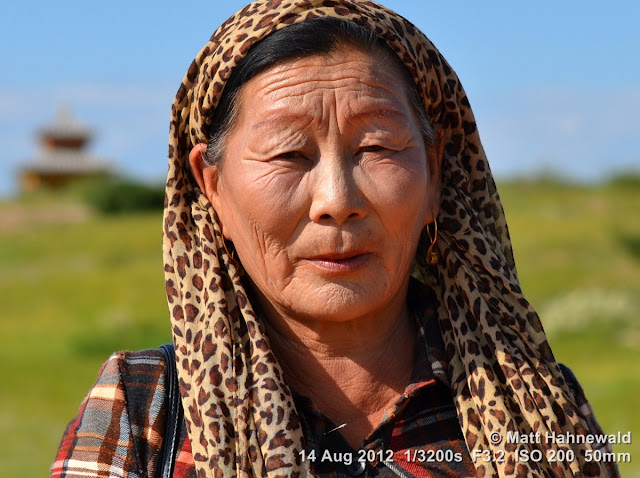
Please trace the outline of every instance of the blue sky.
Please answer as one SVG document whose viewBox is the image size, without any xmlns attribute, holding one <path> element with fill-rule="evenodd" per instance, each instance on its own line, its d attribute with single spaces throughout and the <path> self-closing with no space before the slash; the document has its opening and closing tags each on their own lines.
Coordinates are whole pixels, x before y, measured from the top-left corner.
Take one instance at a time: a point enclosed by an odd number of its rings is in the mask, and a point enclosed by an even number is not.
<svg viewBox="0 0 640 478">
<path fill-rule="evenodd" d="M 427 2 L 391 0 L 383 3 L 407 17 L 429 36 L 458 73 L 469 96 L 492 169 L 498 178 L 531 174 L 549 169 L 579 180 L 593 181 L 625 169 L 640 170 L 640 29 L 636 26 L 640 13 L 640 3 L 630 1 L 502 2 Z M 217 26 L 246 3 L 234 0 L 219 1 L 87 2 L 63 0 L 52 2 L 30 1 L 4 3 L 0 46 L 0 197 L 14 193 L 17 163 L 36 154 L 35 129 L 52 120 L 58 105 L 70 105 L 79 120 L 94 127 L 98 133 L 91 149 L 95 155 L 114 159 L 122 172 L 148 180 L 164 180 L 170 103 L 189 64 Z"/>
</svg>

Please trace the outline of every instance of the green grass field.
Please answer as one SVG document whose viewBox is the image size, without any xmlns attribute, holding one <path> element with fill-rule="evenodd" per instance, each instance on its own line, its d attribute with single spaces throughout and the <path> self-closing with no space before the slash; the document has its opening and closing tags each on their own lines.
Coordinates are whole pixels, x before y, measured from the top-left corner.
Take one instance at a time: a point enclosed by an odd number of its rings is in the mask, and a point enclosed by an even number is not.
<svg viewBox="0 0 640 478">
<path fill-rule="evenodd" d="M 0 287 L 2 328 L 0 404 L 0 476 L 23 477 L 46 476 L 64 427 L 75 414 L 103 362 L 113 350 L 154 347 L 171 339 L 164 290 L 161 253 L 161 218 L 159 213 L 106 217 L 92 216 L 70 204 L 58 204 L 42 199 L 0 204 Z M 640 476 L 640 435 L 640 413 L 635 401 L 640 384 L 640 187 L 623 184 L 588 188 L 555 184 L 551 182 L 525 183 L 501 184 L 500 189 L 510 227 L 520 278 L 526 295 L 539 311 L 557 358 L 572 368 L 581 381 L 601 423 L 607 433 L 632 431 L 632 445 L 618 446 L 615 451 L 631 453 L 632 462 L 619 464 L 623 476 Z"/>
</svg>

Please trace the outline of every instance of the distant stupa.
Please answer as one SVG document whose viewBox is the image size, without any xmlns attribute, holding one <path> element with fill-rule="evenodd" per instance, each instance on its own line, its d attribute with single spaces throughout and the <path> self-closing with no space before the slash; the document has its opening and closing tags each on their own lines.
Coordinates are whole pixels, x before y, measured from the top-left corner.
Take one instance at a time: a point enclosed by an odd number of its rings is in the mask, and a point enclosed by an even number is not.
<svg viewBox="0 0 640 478">
<path fill-rule="evenodd" d="M 61 107 L 57 110 L 55 121 L 39 130 L 38 134 L 40 149 L 38 156 L 25 162 L 20 169 L 20 182 L 23 191 L 32 191 L 42 188 L 58 188 L 66 185 L 75 180 L 108 176 L 114 171 L 106 160 L 91 156 L 86 150 L 92 138 L 93 134 L 90 128 L 75 121 L 70 107 Z"/>
</svg>

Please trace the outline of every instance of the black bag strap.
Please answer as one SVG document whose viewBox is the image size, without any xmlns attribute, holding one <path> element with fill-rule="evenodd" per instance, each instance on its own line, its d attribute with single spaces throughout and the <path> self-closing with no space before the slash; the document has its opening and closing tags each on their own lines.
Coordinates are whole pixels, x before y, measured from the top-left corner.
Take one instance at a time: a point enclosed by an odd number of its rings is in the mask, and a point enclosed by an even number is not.
<svg viewBox="0 0 640 478">
<path fill-rule="evenodd" d="M 159 470 L 158 478 L 171 478 L 173 471 L 177 454 L 179 431 L 183 421 L 183 411 L 180 394 L 174 350 L 174 345 L 171 343 L 160 345 L 160 349 L 165 354 L 166 371 L 165 380 L 167 395 L 166 401 L 167 411 L 166 425 L 165 430 L 160 457 Z"/>
</svg>

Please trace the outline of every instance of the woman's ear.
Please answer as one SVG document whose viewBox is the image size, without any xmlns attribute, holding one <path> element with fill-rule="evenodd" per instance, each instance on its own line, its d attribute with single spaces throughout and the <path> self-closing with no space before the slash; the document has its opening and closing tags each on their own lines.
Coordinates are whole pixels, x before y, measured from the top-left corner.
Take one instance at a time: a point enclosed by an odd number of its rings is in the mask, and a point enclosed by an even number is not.
<svg viewBox="0 0 640 478">
<path fill-rule="evenodd" d="M 189 154 L 189 163 L 192 174 L 202 192 L 204 193 L 211 203 L 220 221 L 220 226 L 223 232 L 225 239 L 231 239 L 226 229 L 222 228 L 223 220 L 223 211 L 221 205 L 221 200 L 219 192 L 219 180 L 218 167 L 209 165 L 205 163 L 204 159 L 207 149 L 207 143 L 200 143 L 193 147 Z"/>
<path fill-rule="evenodd" d="M 219 204 L 218 185 L 218 170 L 217 166 L 210 166 L 205 163 L 204 158 L 207 148 L 207 143 L 199 143 L 193 147 L 189 154 L 189 163 L 192 174 L 202 192 L 206 195 L 216 211 L 219 212 L 218 208 Z"/>
<path fill-rule="evenodd" d="M 445 137 L 443 129 L 439 124 L 433 125 L 434 134 L 434 138 L 427 146 L 427 160 L 429 176 L 429 187 L 430 217 L 427 218 L 427 223 L 431 223 L 439 214 L 442 184 L 441 180 L 442 176 L 442 165 L 445 142 Z"/>
</svg>

